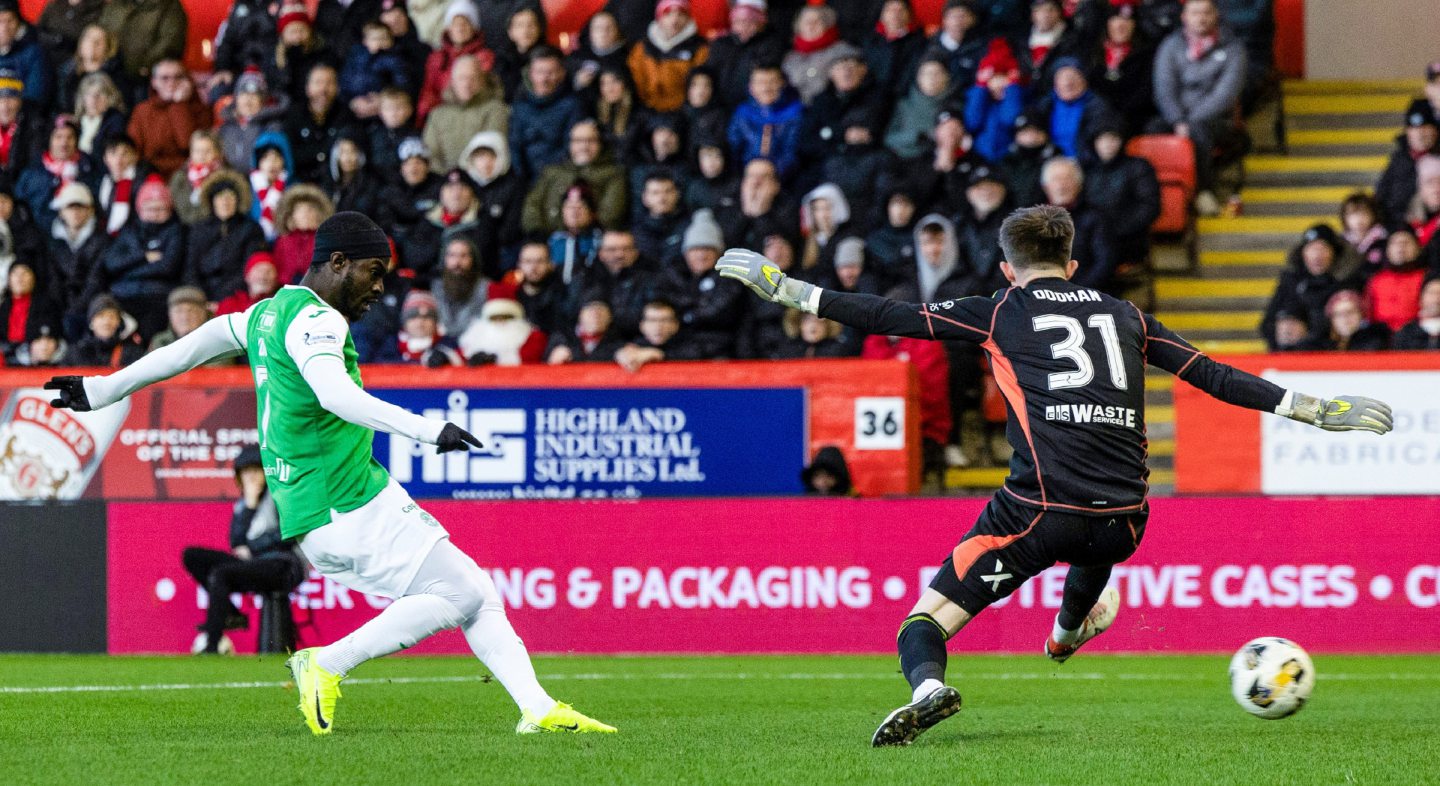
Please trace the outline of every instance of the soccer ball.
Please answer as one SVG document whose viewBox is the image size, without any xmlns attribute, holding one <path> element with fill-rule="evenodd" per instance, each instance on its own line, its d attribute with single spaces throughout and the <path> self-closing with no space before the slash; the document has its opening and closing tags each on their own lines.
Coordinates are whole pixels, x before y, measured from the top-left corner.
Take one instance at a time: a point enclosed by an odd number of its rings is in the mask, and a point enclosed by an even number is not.
<svg viewBox="0 0 1440 786">
<path fill-rule="evenodd" d="M 1261 637 L 1248 642 L 1237 651 L 1230 662 L 1229 673 L 1233 697 L 1247 712 L 1264 719 L 1278 719 L 1287 717 L 1299 711 L 1309 698 L 1315 684 L 1315 670 L 1307 653 L 1294 642 L 1278 637 Z"/>
</svg>

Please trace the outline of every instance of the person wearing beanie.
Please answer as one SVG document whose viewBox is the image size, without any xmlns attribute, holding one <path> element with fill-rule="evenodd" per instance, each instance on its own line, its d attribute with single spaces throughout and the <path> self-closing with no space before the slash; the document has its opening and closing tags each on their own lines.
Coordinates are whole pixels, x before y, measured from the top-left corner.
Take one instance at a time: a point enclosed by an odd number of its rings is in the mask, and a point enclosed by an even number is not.
<svg viewBox="0 0 1440 786">
<path fill-rule="evenodd" d="M 139 335 L 147 341 L 165 327 L 168 293 L 182 283 L 185 270 L 186 229 L 175 216 L 169 190 L 157 176 L 152 175 L 138 189 L 135 201 L 136 217 L 124 226 L 101 258 L 96 281 L 98 291 L 109 291 L 137 322 Z"/>
<path fill-rule="evenodd" d="M 711 210 L 701 209 L 693 214 L 682 240 L 683 266 L 671 266 L 665 269 L 658 288 L 658 294 L 674 306 L 682 326 L 702 357 L 711 359 L 735 357 L 737 353 L 735 329 L 744 313 L 743 289 L 734 282 L 721 278 L 715 270 L 715 265 L 726 245 L 722 231 Z"/>
<path fill-rule="evenodd" d="M 86 307 L 96 292 L 92 291 L 93 273 L 110 240 L 99 223 L 91 190 L 81 183 L 70 183 L 61 189 L 49 206 L 57 216 L 49 228 L 47 277 L 49 289 L 63 313 L 62 321 L 64 338 L 77 341 L 83 331 Z"/>
<path fill-rule="evenodd" d="M 1325 309 L 1330 296 L 1342 289 L 1363 290 L 1363 261 L 1350 245 L 1344 241 L 1328 223 L 1320 223 L 1307 229 L 1296 246 L 1288 254 L 1286 264 L 1277 278 L 1277 284 L 1265 311 L 1260 330 L 1270 347 L 1277 347 L 1275 324 L 1280 313 L 1303 315 L 1311 338 L 1323 337 L 1329 329 Z"/>
<path fill-rule="evenodd" d="M 273 296 L 280 287 L 278 269 L 271 254 L 263 249 L 251 254 L 245 263 L 242 288 L 235 291 L 219 301 L 215 310 L 217 316 L 241 313 L 262 300 Z"/>
<path fill-rule="evenodd" d="M 288 660 L 305 725 L 317 736 L 333 733 L 341 681 L 364 662 L 406 649 L 442 630 L 460 628 L 486 666 L 510 694 L 522 713 L 520 732 L 612 732 L 616 730 L 554 700 L 537 681 L 527 652 L 505 615 L 503 602 L 488 574 L 450 541 L 444 528 L 421 509 L 372 456 L 377 430 L 430 446 L 442 453 L 488 447 L 460 426 L 415 414 L 364 392 L 351 328 L 381 296 L 393 248 L 384 231 L 370 218 L 348 210 L 331 216 L 318 227 L 311 264 L 299 286 L 286 287 L 248 312 L 214 319 L 121 372 L 97 377 L 57 376 L 44 385 L 55 392 L 51 406 L 85 411 L 107 407 L 148 385 L 177 375 L 206 362 L 245 354 L 255 373 L 261 458 L 268 486 L 275 499 L 282 540 L 295 542 L 311 566 L 352 590 L 393 598 L 394 602 L 353 633 L 328 646 L 302 649 Z"/>
<path fill-rule="evenodd" d="M 77 366 L 88 366 L 118 369 L 132 364 L 144 354 L 145 347 L 134 317 L 127 313 L 118 300 L 110 295 L 103 294 L 95 297 L 89 304 L 86 313 L 87 330 L 81 338 L 71 346 L 67 356 L 67 363 Z M 163 320 L 164 308 L 163 303 L 160 308 Z"/>
<path fill-rule="evenodd" d="M 644 40 L 633 44 L 627 59 L 638 97 L 644 105 L 657 112 L 674 112 L 684 103 L 686 78 L 692 69 L 705 63 L 709 55 L 707 40 L 700 35 L 691 13 L 689 0 L 659 0 L 655 7 L 655 19 L 648 27 Z"/>
<path fill-rule="evenodd" d="M 168 323 L 166 329 L 156 334 L 149 343 L 148 350 L 152 352 L 170 344 L 190 333 L 212 317 L 212 304 L 206 296 L 205 292 L 197 287 L 186 285 L 172 290 L 167 299 L 167 311 Z M 231 365 L 229 359 L 222 359 L 206 365 L 217 366 Z"/>
<path fill-rule="evenodd" d="M 430 153 L 420 136 L 409 136 L 398 145 L 396 154 L 400 164 L 395 168 L 399 178 L 384 187 L 381 192 L 378 221 L 391 228 L 398 246 L 405 247 L 407 238 L 425 218 L 427 212 L 436 206 L 444 178 L 430 170 L 429 161 Z"/>
<path fill-rule="evenodd" d="M 1385 168 L 1375 186 L 1375 199 L 1379 203 L 1384 224 L 1394 224 L 1408 221 L 1408 211 L 1418 188 L 1418 162 L 1426 157 L 1440 155 L 1440 121 L 1429 111 L 1428 106 L 1408 112 L 1404 119 L 1404 132 L 1397 137 Z"/>
<path fill-rule="evenodd" d="M 15 184 L 15 198 L 25 203 L 29 208 L 36 226 L 49 227 L 56 216 L 49 206 L 52 199 L 63 187 L 71 183 L 94 183 L 100 176 L 94 161 L 79 150 L 79 127 L 72 115 L 64 114 L 57 116 L 50 125 L 48 144 L 36 159 L 23 171 Z"/>
<path fill-rule="evenodd" d="M 486 216 L 481 216 L 474 182 L 459 168 L 446 172 L 441 181 L 437 200 L 416 224 L 397 240 L 402 274 L 408 277 L 413 287 L 427 289 L 438 276 L 445 243 L 453 236 L 463 234 L 476 244 L 482 254 L 482 273 L 497 278 L 500 274 L 495 252 L 495 227 Z"/>
<path fill-rule="evenodd" d="M 1035 103 L 1033 110 L 1049 119 L 1051 141 L 1067 156 L 1087 164 L 1093 154 L 1088 145 L 1102 126 L 1112 127 L 1118 123 L 1118 116 L 1106 100 L 1091 90 L 1081 60 L 1072 56 L 1064 56 L 1054 60 L 1052 67 L 1052 89 Z"/>
<path fill-rule="evenodd" d="M 241 176 L 229 170 L 218 170 L 205 179 L 200 186 L 202 218 L 190 226 L 188 233 L 188 251 L 184 281 L 203 290 L 209 303 L 215 303 L 245 288 L 244 271 L 246 261 L 252 254 L 267 248 L 263 228 L 250 217 L 251 195 L 247 184 Z"/>
<path fill-rule="evenodd" d="M 44 45 L 35 29 L 31 28 L 23 17 L 18 2 L 7 2 L 0 5 L 0 17 L 5 21 L 0 26 L 0 68 L 13 70 L 24 84 L 23 99 L 43 114 L 52 107 L 54 78 L 54 71 Z"/>
<path fill-rule="evenodd" d="M 823 276 L 827 286 L 836 291 L 879 295 L 881 291 L 875 275 L 868 270 L 865 241 L 858 237 L 850 236 L 837 241 L 833 269 Z M 859 339 L 857 336 L 847 335 L 847 338 Z"/>
<path fill-rule="evenodd" d="M 313 22 L 304 2 L 287 2 L 280 6 L 276 27 L 278 36 L 274 52 L 261 63 L 270 89 L 274 93 L 284 95 L 289 105 L 302 105 L 307 102 L 306 87 L 309 73 L 318 65 L 323 63 L 335 66 L 336 60 L 329 43 L 316 33 Z"/>
<path fill-rule="evenodd" d="M 475 67 L 473 73 L 467 72 L 465 77 L 473 83 L 463 89 L 466 96 L 460 103 L 468 102 L 471 97 L 480 97 L 480 104 L 493 98 L 503 98 L 501 85 L 494 74 L 495 54 L 486 44 L 478 9 L 472 0 L 452 0 L 446 8 L 443 19 L 443 32 L 440 43 L 429 55 L 424 65 L 424 80 L 419 92 L 416 114 L 422 123 L 426 121 L 431 111 L 446 101 L 446 89 L 450 86 L 456 62 L 463 58 L 472 58 Z"/>
<path fill-rule="evenodd" d="M 334 205 L 320 189 L 312 185 L 300 184 L 286 189 L 276 213 L 275 223 L 277 234 L 273 251 L 282 284 L 292 284 L 297 282 L 309 268 L 319 226 L 335 212 Z"/>
<path fill-rule="evenodd" d="M 226 166 L 239 172 L 248 173 L 253 167 L 252 157 L 259 137 L 278 122 L 290 105 L 284 93 L 272 94 L 266 79 L 258 68 L 252 67 L 242 73 L 236 80 L 233 100 L 220 110 L 220 126 L 216 132 Z"/>
<path fill-rule="evenodd" d="M 446 335 L 440 325 L 438 308 L 434 296 L 423 290 L 412 290 L 404 298 L 401 308 L 399 333 L 391 352 L 376 358 L 371 362 L 417 364 L 432 368 L 436 368 L 465 365 L 453 337 Z"/>
<path fill-rule="evenodd" d="M 710 60 L 724 66 L 716 72 L 716 91 L 722 106 L 732 112 L 749 99 L 749 81 L 754 68 L 761 65 L 780 65 L 786 53 L 785 43 L 770 23 L 767 0 L 736 0 L 730 4 L 728 32 L 710 43 Z"/>
<path fill-rule="evenodd" d="M 30 164 L 35 150 L 43 146 L 46 133 L 43 114 L 26 107 L 23 99 L 25 83 L 13 69 L 0 69 L 0 128 L 13 129 L 11 143 L 0 148 L 0 174 L 13 182 Z"/>
<path fill-rule="evenodd" d="M 1381 322 L 1371 320 L 1364 295 L 1356 290 L 1347 288 L 1338 290 L 1329 297 L 1324 308 L 1326 327 L 1319 334 L 1314 334 L 1292 348 L 1299 351 L 1375 351 L 1388 349 L 1390 345 L 1391 329 Z"/>
</svg>

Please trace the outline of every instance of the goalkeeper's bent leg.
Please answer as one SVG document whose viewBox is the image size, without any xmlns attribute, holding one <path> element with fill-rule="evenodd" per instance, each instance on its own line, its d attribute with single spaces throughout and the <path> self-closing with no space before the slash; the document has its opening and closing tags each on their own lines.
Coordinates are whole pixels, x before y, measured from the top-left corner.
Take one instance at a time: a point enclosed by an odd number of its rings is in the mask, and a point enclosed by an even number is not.
<svg viewBox="0 0 1440 786">
<path fill-rule="evenodd" d="M 944 684 L 947 661 L 946 642 L 948 638 L 944 629 L 938 621 L 928 613 L 915 613 L 903 620 L 897 639 L 897 644 L 902 672 L 913 691 L 918 692 L 923 685 L 930 681 Z"/>
<path fill-rule="evenodd" d="M 1066 578 L 1060 610 L 1057 616 L 1052 636 L 1058 644 L 1073 644 L 1077 639 L 1083 623 L 1107 586 L 1112 570 L 1110 565 L 1085 567 L 1071 566 Z"/>
</svg>

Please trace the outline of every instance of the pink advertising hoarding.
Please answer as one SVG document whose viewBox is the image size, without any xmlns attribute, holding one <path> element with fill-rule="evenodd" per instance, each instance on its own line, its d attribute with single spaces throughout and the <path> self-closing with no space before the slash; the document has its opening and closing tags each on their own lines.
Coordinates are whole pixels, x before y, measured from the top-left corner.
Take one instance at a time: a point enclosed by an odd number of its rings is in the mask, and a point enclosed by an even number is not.
<svg viewBox="0 0 1440 786">
<path fill-rule="evenodd" d="M 454 541 L 492 572 L 518 630 L 535 652 L 892 652 L 896 627 L 934 571 L 983 506 L 984 500 L 847 500 L 780 499 L 611 502 L 432 502 L 424 506 L 448 528 Z M 1292 637 L 1313 651 L 1412 652 L 1440 650 L 1440 500 L 1432 498 L 1157 499 L 1140 552 L 1113 575 L 1126 605 L 1114 628 L 1091 646 L 1100 651 L 1225 652 L 1260 634 Z M 206 599 L 180 567 L 179 552 L 189 544 L 223 548 L 230 506 L 216 503 L 111 504 L 109 526 L 109 650 L 114 653 L 186 651 Z M 950 644 L 953 651 L 1037 652 L 1059 605 L 1064 566 L 1049 570 L 982 615 Z M 313 574 L 293 597 L 303 645 L 329 642 L 377 614 L 387 601 L 353 593 Z M 424 653 L 467 653 L 463 639 L 452 631 L 413 650 Z M 253 650 L 254 632 L 236 635 L 240 651 Z"/>
</svg>

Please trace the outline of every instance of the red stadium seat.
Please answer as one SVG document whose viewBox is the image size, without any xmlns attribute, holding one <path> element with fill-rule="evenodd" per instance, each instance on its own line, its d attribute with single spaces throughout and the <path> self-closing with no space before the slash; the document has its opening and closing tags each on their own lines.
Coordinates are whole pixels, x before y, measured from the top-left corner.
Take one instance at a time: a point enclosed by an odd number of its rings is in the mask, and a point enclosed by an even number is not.
<svg viewBox="0 0 1440 786">
<path fill-rule="evenodd" d="M 1182 234 L 1189 228 L 1189 207 L 1196 191 L 1196 180 L 1193 144 L 1188 138 L 1176 135 L 1142 135 L 1131 139 L 1126 148 L 1129 154 L 1149 161 L 1155 169 L 1161 189 L 1161 213 L 1152 226 L 1152 232 L 1166 234 Z"/>
</svg>

